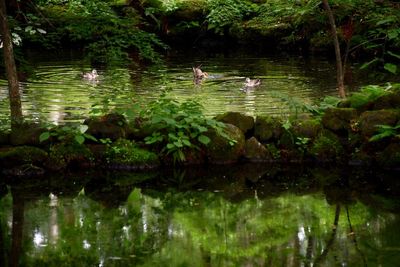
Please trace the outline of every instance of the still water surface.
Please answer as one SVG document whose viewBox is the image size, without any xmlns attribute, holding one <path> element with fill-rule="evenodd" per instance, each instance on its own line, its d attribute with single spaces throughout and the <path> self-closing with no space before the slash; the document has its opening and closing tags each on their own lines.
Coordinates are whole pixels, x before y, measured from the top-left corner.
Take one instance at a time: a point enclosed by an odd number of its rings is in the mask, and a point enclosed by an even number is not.
<svg viewBox="0 0 400 267">
<path fill-rule="evenodd" d="M 395 173 L 380 172 L 363 174 L 356 170 L 282 168 L 262 165 L 240 165 L 209 168 L 139 173 L 119 173 L 56 176 L 34 182 L 20 181 L 0 185 L 0 266 L 137 266 L 386 266 L 397 266 L 400 261 L 400 203 L 398 198 L 400 186 Z"/>
<path fill-rule="evenodd" d="M 42 53 L 32 55 L 28 60 L 32 69 L 29 75 L 21 81 L 23 113 L 34 120 L 46 120 L 57 124 L 72 121 L 80 121 L 89 116 L 93 106 L 105 112 L 115 107 L 127 108 L 134 102 L 144 105 L 159 96 L 164 89 L 171 89 L 170 95 L 181 101 L 190 98 L 195 98 L 204 105 L 206 114 L 211 116 L 228 111 L 238 111 L 254 116 L 264 114 L 283 115 L 290 111 L 289 102 L 282 101 L 282 97 L 307 103 L 312 103 L 326 95 L 337 95 L 335 87 L 335 65 L 323 58 L 312 59 L 284 56 L 276 56 L 256 57 L 252 55 L 241 54 L 215 55 L 207 57 L 177 53 L 167 56 L 161 65 L 145 66 L 133 63 L 118 67 L 98 67 L 99 77 L 97 82 L 88 81 L 82 78 L 82 74 L 89 71 L 93 68 L 81 58 L 65 54 L 50 55 Z M 9 108 L 6 82 L 3 78 L 0 82 L 0 119 L 8 118 Z M 194 86 L 192 79 L 192 66 L 202 65 L 202 70 L 209 73 L 210 77 L 201 86 Z M 262 79 L 262 84 L 254 90 L 241 91 L 246 77 Z M 354 87 L 367 82 L 355 76 L 348 83 Z"/>
</svg>

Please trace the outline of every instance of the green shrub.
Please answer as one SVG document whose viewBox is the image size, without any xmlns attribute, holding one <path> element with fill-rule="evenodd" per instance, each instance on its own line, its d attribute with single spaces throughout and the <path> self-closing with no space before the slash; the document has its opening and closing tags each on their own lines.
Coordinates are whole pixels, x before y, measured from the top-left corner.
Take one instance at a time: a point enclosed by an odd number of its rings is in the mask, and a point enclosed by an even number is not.
<svg viewBox="0 0 400 267">
<path fill-rule="evenodd" d="M 153 133 L 145 139 L 146 144 L 157 144 L 161 145 L 161 154 L 172 154 L 174 161 L 185 161 L 185 150 L 200 150 L 200 146 L 207 145 L 211 140 L 204 134 L 208 129 L 213 128 L 223 136 L 226 137 L 223 131 L 224 127 L 223 123 L 206 117 L 203 113 L 201 104 L 194 100 L 188 100 L 180 104 L 175 100 L 169 98 L 164 94 L 157 100 L 149 104 L 147 109 L 141 113 L 142 119 L 152 126 Z"/>
</svg>

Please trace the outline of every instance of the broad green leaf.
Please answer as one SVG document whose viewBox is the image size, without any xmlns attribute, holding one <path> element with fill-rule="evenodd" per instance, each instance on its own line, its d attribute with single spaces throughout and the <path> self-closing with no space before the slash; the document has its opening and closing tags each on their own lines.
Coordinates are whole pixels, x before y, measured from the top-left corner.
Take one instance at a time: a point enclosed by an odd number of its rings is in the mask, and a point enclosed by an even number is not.
<svg viewBox="0 0 400 267">
<path fill-rule="evenodd" d="M 83 144 L 85 140 L 85 138 L 81 135 L 76 135 L 74 139 L 75 139 L 75 141 L 79 144 Z"/>
<path fill-rule="evenodd" d="M 47 33 L 44 29 L 38 28 L 37 27 L 37 31 L 42 34 L 46 34 Z"/>
<path fill-rule="evenodd" d="M 384 65 L 384 69 L 392 73 L 392 74 L 396 74 L 397 72 L 397 66 L 393 64 L 389 63 L 387 63 Z"/>
<path fill-rule="evenodd" d="M 84 125 L 80 125 L 79 127 L 79 131 L 82 133 L 85 133 L 88 129 L 89 128 L 88 125 L 82 124 Z"/>
<path fill-rule="evenodd" d="M 186 139 L 183 139 L 182 142 L 185 146 L 191 147 L 192 145 L 190 141 Z"/>
<path fill-rule="evenodd" d="M 175 146 L 175 145 L 171 143 L 168 143 L 166 147 L 168 148 L 166 149 L 170 149 L 170 150 L 176 147 Z"/>
<path fill-rule="evenodd" d="M 204 135 L 201 135 L 197 137 L 198 141 L 205 145 L 209 144 L 211 140 L 210 139 L 210 138 Z"/>
<path fill-rule="evenodd" d="M 42 142 L 49 139 L 50 137 L 50 132 L 43 132 L 39 137 L 39 141 Z"/>
<path fill-rule="evenodd" d="M 89 134 L 83 134 L 83 136 L 87 139 L 97 142 L 98 141 L 97 138 L 96 138 L 93 136 Z"/>
<path fill-rule="evenodd" d="M 182 140 L 177 140 L 179 141 L 176 141 L 173 143 L 176 147 L 181 148 L 183 147 L 183 145 L 181 141 Z"/>
<path fill-rule="evenodd" d="M 25 28 L 25 32 L 30 32 L 34 29 L 33 28 L 32 26 L 28 26 Z"/>
</svg>

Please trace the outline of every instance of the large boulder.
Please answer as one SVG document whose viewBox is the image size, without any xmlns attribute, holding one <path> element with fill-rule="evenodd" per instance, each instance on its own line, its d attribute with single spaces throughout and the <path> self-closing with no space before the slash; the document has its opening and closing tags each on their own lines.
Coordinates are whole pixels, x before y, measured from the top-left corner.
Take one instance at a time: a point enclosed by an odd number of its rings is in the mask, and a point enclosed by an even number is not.
<svg viewBox="0 0 400 267">
<path fill-rule="evenodd" d="M 254 162 L 268 161 L 272 161 L 273 160 L 273 156 L 271 152 L 262 144 L 254 137 L 249 138 L 251 139 L 246 140 L 244 150 L 244 158 L 249 161 Z"/>
<path fill-rule="evenodd" d="M 238 112 L 227 112 L 225 113 L 217 116 L 215 119 L 222 122 L 234 125 L 240 129 L 245 135 L 253 130 L 254 126 L 254 119 L 252 116 L 248 116 Z"/>
<path fill-rule="evenodd" d="M 384 125 L 395 126 L 398 121 L 400 117 L 400 110 L 377 110 L 375 111 L 367 111 L 362 113 L 359 120 L 359 126 L 361 133 L 363 137 L 368 138 L 372 136 L 373 134 L 377 133 L 378 125 Z"/>
<path fill-rule="evenodd" d="M 209 130 L 206 134 L 211 140 L 209 144 L 206 149 L 207 158 L 210 163 L 222 164 L 231 163 L 237 162 L 242 156 L 244 152 L 245 138 L 243 132 L 237 127 L 231 124 L 225 124 L 224 133 L 223 135 L 214 130 Z"/>
<path fill-rule="evenodd" d="M 257 116 L 256 120 L 255 121 L 254 132 L 254 136 L 261 142 L 268 142 L 272 140 L 278 140 L 280 137 L 282 133 L 283 129 L 282 124 L 279 118 L 274 117 L 270 116 Z"/>
<path fill-rule="evenodd" d="M 325 128 L 333 131 L 339 133 L 347 133 L 353 130 L 353 126 L 357 120 L 358 116 L 357 110 L 353 108 L 327 108 L 322 118 L 322 124 Z"/>
<path fill-rule="evenodd" d="M 87 134 L 93 135 L 95 137 L 99 139 L 103 139 L 108 138 L 112 140 L 116 140 L 120 138 L 125 138 L 127 134 L 128 128 L 126 118 L 120 114 L 113 113 L 109 114 L 99 117 L 94 117 L 86 119 L 84 122 L 88 127 Z"/>
</svg>

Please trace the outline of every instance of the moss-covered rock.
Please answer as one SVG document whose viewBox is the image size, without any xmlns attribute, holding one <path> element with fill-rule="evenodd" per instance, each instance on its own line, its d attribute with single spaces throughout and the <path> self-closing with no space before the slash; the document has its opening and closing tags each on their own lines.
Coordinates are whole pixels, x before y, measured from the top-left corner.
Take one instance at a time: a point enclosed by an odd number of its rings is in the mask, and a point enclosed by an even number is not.
<svg viewBox="0 0 400 267">
<path fill-rule="evenodd" d="M 279 118 L 274 117 L 270 116 L 258 116 L 255 121 L 254 132 L 254 136 L 261 142 L 267 142 L 279 139 L 282 133 L 283 129 L 282 124 Z"/>
<path fill-rule="evenodd" d="M 84 145 L 74 142 L 70 143 L 61 143 L 55 144 L 50 147 L 49 155 L 49 159 L 46 163 L 46 167 L 52 170 L 59 170 L 64 169 L 68 167 L 75 168 L 85 168 L 93 166 L 94 158 L 92 152 Z"/>
<path fill-rule="evenodd" d="M 249 161 L 254 162 L 267 161 L 271 161 L 273 160 L 273 156 L 271 152 L 254 137 L 249 138 L 251 139 L 246 140 L 244 150 L 244 158 Z"/>
<path fill-rule="evenodd" d="M 292 132 L 295 137 L 304 138 L 315 139 L 323 128 L 321 123 L 319 120 L 313 119 L 305 119 L 307 120 L 295 121 L 293 124 L 292 128 Z"/>
<path fill-rule="evenodd" d="M 40 145 L 39 136 L 44 132 L 48 130 L 44 128 L 40 125 L 36 123 L 33 123 L 27 122 L 12 130 L 11 134 L 10 132 L 9 138 L 10 144 L 16 146 L 25 145 L 29 145 L 36 146 Z"/>
<path fill-rule="evenodd" d="M 400 110 L 377 110 L 375 111 L 367 111 L 362 113 L 359 120 L 359 126 L 361 133 L 363 137 L 368 138 L 374 134 L 378 131 L 377 125 L 385 125 L 394 126 L 400 118 Z"/>
<path fill-rule="evenodd" d="M 139 169 L 154 168 L 160 165 L 159 157 L 155 153 L 139 147 L 134 142 L 124 139 L 120 139 L 111 145 L 107 147 L 104 157 L 107 164 L 109 168 L 114 169 L 124 169 L 122 170 Z"/>
<path fill-rule="evenodd" d="M 243 132 L 237 127 L 231 124 L 225 124 L 226 126 L 224 130 L 226 137 L 213 130 L 207 131 L 207 135 L 211 140 L 206 150 L 207 157 L 210 163 L 222 164 L 227 163 L 232 163 L 238 161 L 241 156 L 243 155 L 245 142 L 245 138 Z"/>
<path fill-rule="evenodd" d="M 399 169 L 400 167 L 400 144 L 398 143 L 391 143 L 378 155 L 376 159 L 379 166 L 390 169 Z"/>
<path fill-rule="evenodd" d="M 84 122 L 88 127 L 87 134 L 93 135 L 95 137 L 99 139 L 103 139 L 108 138 L 112 140 L 116 140 L 120 138 L 125 138 L 127 135 L 128 128 L 126 119 L 123 115 L 119 114 L 111 113 L 113 114 L 109 114 L 99 117 L 94 117 L 86 119 Z"/>
<path fill-rule="evenodd" d="M 317 161 L 326 162 L 330 162 L 342 160 L 344 159 L 344 149 L 339 139 L 336 135 L 331 132 L 327 131 L 322 131 L 312 144 L 309 150 L 309 154 L 314 157 Z"/>
<path fill-rule="evenodd" d="M 31 164 L 35 165 L 40 166 L 48 159 L 48 153 L 40 148 L 29 146 L 20 146 L 16 147 L 12 147 L 4 149 L 0 151 L 0 165 L 9 167 L 11 166 L 15 166 L 27 164 Z"/>
<path fill-rule="evenodd" d="M 353 124 L 357 121 L 358 115 L 357 110 L 353 108 L 328 108 L 325 112 L 322 118 L 322 124 L 325 128 L 333 131 L 339 133 L 347 133 L 353 130 Z"/>
<path fill-rule="evenodd" d="M 254 119 L 252 116 L 248 116 L 238 112 L 227 112 L 225 113 L 217 116 L 215 119 L 222 122 L 234 125 L 240 129 L 245 135 L 253 130 L 254 126 Z"/>
<path fill-rule="evenodd" d="M 384 95 L 375 100 L 373 104 L 373 108 L 374 110 L 389 109 L 393 109 L 400 108 L 400 90 L 396 90 L 396 91 Z"/>
</svg>

